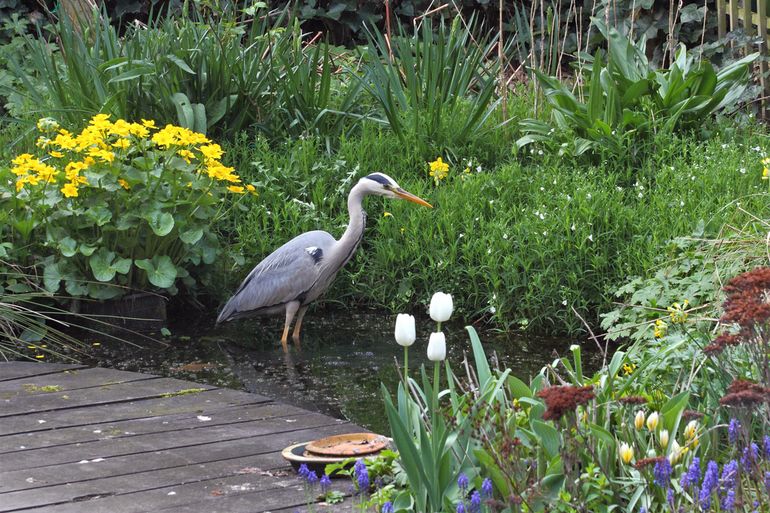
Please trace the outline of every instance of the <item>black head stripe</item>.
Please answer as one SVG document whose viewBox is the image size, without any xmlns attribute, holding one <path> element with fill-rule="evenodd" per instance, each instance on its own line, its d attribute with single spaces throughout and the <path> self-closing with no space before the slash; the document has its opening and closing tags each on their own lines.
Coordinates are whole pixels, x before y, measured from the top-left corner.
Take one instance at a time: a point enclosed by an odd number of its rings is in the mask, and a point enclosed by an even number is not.
<svg viewBox="0 0 770 513">
<path fill-rule="evenodd" d="M 391 182 L 386 178 L 382 175 L 378 173 L 374 173 L 367 176 L 366 177 L 366 178 L 374 181 L 383 185 L 391 185 Z"/>
</svg>

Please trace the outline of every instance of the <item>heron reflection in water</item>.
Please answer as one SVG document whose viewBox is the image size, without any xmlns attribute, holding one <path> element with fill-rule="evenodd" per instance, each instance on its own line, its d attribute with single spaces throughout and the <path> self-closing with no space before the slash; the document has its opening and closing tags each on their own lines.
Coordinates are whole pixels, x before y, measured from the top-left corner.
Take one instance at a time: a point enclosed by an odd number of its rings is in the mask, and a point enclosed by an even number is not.
<svg viewBox="0 0 770 513">
<path fill-rule="evenodd" d="M 219 314 L 216 324 L 251 316 L 285 314 L 285 322 L 281 341 L 284 352 L 288 352 L 287 341 L 292 321 L 296 318 L 292 338 L 298 346 L 303 318 L 309 304 L 322 295 L 330 286 L 339 270 L 349 261 L 362 240 L 366 219 L 362 204 L 365 196 L 374 195 L 403 199 L 432 208 L 426 201 L 404 190 L 390 177 L 382 173 L 374 173 L 360 179 L 350 192 L 348 198 L 349 224 L 338 241 L 328 232 L 317 230 L 303 233 L 281 246 L 258 264 L 247 276 Z"/>
</svg>

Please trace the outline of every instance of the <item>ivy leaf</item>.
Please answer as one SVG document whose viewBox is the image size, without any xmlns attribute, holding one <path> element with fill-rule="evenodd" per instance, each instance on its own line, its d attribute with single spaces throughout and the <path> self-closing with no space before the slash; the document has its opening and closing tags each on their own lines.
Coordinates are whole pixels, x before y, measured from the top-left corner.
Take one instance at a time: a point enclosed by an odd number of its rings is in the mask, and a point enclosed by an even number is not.
<svg viewBox="0 0 770 513">
<path fill-rule="evenodd" d="M 159 257 L 156 256 L 151 259 L 136 260 L 136 266 L 146 271 L 150 283 L 155 286 L 161 288 L 168 288 L 172 287 L 177 276 L 177 270 L 169 256 L 165 255 Z"/>
<path fill-rule="evenodd" d="M 174 226 L 174 219 L 171 213 L 163 212 L 157 211 L 150 212 L 145 218 L 153 231 L 156 235 L 161 237 L 170 233 Z"/>
<path fill-rule="evenodd" d="M 68 258 L 73 256 L 76 254 L 78 245 L 76 241 L 70 237 L 65 237 L 59 241 L 59 249 L 62 255 Z"/>
</svg>

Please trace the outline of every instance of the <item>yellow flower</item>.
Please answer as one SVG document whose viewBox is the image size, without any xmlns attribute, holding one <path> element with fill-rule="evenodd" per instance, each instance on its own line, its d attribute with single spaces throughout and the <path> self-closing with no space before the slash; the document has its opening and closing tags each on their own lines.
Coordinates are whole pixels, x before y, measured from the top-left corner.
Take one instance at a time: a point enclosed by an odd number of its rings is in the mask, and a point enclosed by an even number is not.
<svg viewBox="0 0 770 513">
<path fill-rule="evenodd" d="M 70 150 L 76 148 L 76 142 L 69 133 L 63 130 L 54 138 L 53 143 L 61 149 Z"/>
<path fill-rule="evenodd" d="M 667 331 L 667 325 L 662 319 L 658 319 L 655 323 L 654 334 L 655 338 L 661 338 L 665 336 Z"/>
<path fill-rule="evenodd" d="M 659 423 L 659 416 L 658 412 L 653 412 L 653 413 L 649 415 L 646 421 L 646 425 L 649 431 L 655 431 Z"/>
<path fill-rule="evenodd" d="M 37 175 L 40 180 L 45 181 L 50 183 L 55 181 L 55 176 L 59 174 L 59 170 L 51 166 L 46 165 L 42 165 L 37 171 Z"/>
<path fill-rule="evenodd" d="M 110 128 L 109 131 L 111 134 L 120 136 L 121 137 L 127 137 L 130 133 L 131 128 L 131 124 L 122 119 L 118 119 Z"/>
<path fill-rule="evenodd" d="M 689 300 L 685 299 L 682 305 L 675 303 L 667 308 L 667 310 L 669 313 L 672 323 L 683 323 L 687 320 L 688 314 L 686 310 L 689 304 Z"/>
<path fill-rule="evenodd" d="M 41 354 L 37 354 L 39 355 L 35 355 L 35 358 L 40 359 L 44 359 L 45 357 L 45 355 Z"/>
<path fill-rule="evenodd" d="M 691 420 L 686 426 L 684 431 L 684 435 L 686 440 L 692 440 L 696 436 L 698 425 L 698 420 Z"/>
<path fill-rule="evenodd" d="M 621 459 L 625 464 L 629 464 L 633 458 L 634 454 L 633 448 L 626 443 L 624 441 L 620 446 L 619 451 L 619 455 Z"/>
<path fill-rule="evenodd" d="M 640 410 L 636 413 L 634 423 L 636 430 L 641 430 L 644 425 L 645 420 L 645 416 L 644 411 Z"/>
<path fill-rule="evenodd" d="M 50 155 L 55 158 L 61 158 L 65 155 L 59 151 L 55 151 L 55 150 L 50 152 Z"/>
<path fill-rule="evenodd" d="M 75 161 L 68 163 L 65 167 L 65 175 L 68 180 L 72 180 L 77 177 L 80 171 L 84 170 L 89 166 L 84 162 Z"/>
<path fill-rule="evenodd" d="M 182 149 L 177 152 L 178 156 L 179 155 L 189 164 L 191 161 L 191 159 L 195 158 L 195 154 L 191 151 L 186 149 Z"/>
<path fill-rule="evenodd" d="M 435 183 L 438 184 L 440 180 L 444 179 L 448 174 L 449 165 L 442 160 L 442 157 L 439 156 L 435 161 L 429 163 L 430 169 L 430 174 L 434 179 Z"/>
<path fill-rule="evenodd" d="M 141 124 L 137 123 L 131 123 L 129 127 L 129 132 L 137 137 L 142 139 L 146 138 L 149 134 L 149 130 Z"/>
<path fill-rule="evenodd" d="M 131 146 L 131 142 L 127 139 L 123 137 L 122 137 L 118 139 L 111 145 L 114 147 L 122 149 L 125 149 Z"/>
<path fill-rule="evenodd" d="M 383 213 L 383 217 L 393 217 L 393 216 L 389 211 L 388 213 L 387 211 Z"/>
<path fill-rule="evenodd" d="M 255 186 L 254 186 L 250 184 L 246 185 L 246 190 L 250 192 L 251 193 L 256 194 L 256 190 Z"/>
<path fill-rule="evenodd" d="M 763 168 L 762 179 L 764 180 L 768 180 L 766 179 L 770 178 L 770 169 L 769 169 L 766 167 Z"/>
<path fill-rule="evenodd" d="M 622 370 L 624 375 L 631 375 L 637 366 L 634 364 L 629 364 L 627 363 L 622 366 Z"/>
<path fill-rule="evenodd" d="M 208 176 L 214 179 L 222 181 L 228 181 L 234 183 L 238 183 L 242 180 L 233 172 L 235 168 L 227 167 L 216 161 L 207 161 L 207 172 Z"/>
<path fill-rule="evenodd" d="M 214 160 L 218 160 L 223 155 L 223 151 L 219 145 L 214 143 L 209 145 L 201 146 L 199 147 L 199 151 L 208 159 Z"/>
<path fill-rule="evenodd" d="M 42 118 L 38 120 L 37 125 L 37 129 L 42 132 L 46 132 L 53 131 L 59 128 L 58 122 L 52 118 L 48 117 L 46 118 Z"/>
<path fill-rule="evenodd" d="M 124 189 L 129 190 L 130 188 L 129 184 L 123 179 L 117 179 L 118 182 Z"/>
<path fill-rule="evenodd" d="M 149 120 L 141 119 L 141 124 L 145 127 L 149 129 L 156 129 L 155 121 L 153 120 Z"/>
<path fill-rule="evenodd" d="M 64 196 L 69 198 L 72 197 L 77 197 L 78 195 L 78 188 L 74 184 L 70 182 L 71 183 L 67 183 L 62 187 L 61 191 L 64 195 Z"/>
<path fill-rule="evenodd" d="M 669 434 L 668 430 L 664 429 L 659 433 L 659 440 L 661 448 L 665 449 L 668 445 L 669 441 Z"/>
<path fill-rule="evenodd" d="M 246 191 L 244 191 L 244 187 L 238 186 L 234 186 L 232 185 L 227 187 L 227 190 L 234 193 L 242 194 Z"/>
</svg>

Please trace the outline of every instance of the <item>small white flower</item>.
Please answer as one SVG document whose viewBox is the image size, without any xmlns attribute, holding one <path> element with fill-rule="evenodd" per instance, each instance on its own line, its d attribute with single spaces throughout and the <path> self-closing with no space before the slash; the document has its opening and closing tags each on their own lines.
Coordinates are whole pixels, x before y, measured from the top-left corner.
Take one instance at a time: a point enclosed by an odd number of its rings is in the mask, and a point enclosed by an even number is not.
<svg viewBox="0 0 770 513">
<path fill-rule="evenodd" d="M 589 234 L 588 239 L 589 241 L 593 242 L 593 235 L 591 234 Z"/>
<path fill-rule="evenodd" d="M 685 203 L 684 201 L 680 201 L 680 207 L 684 207 Z"/>
<path fill-rule="evenodd" d="M 576 225 L 573 223 L 571 226 L 571 231 L 573 231 L 573 233 L 576 229 Z"/>
<path fill-rule="evenodd" d="M 568 303 L 566 299 L 562 301 L 562 305 L 565 306 L 567 306 Z"/>
<path fill-rule="evenodd" d="M 396 319 L 394 336 L 397 343 L 402 346 L 407 347 L 412 345 L 416 339 L 415 319 L 412 315 L 406 314 L 398 314 Z"/>
<path fill-rule="evenodd" d="M 496 312 L 496 308 L 494 306 L 490 306 L 489 311 L 490 313 L 494 314 Z"/>
<path fill-rule="evenodd" d="M 503 234 L 503 239 L 506 240 L 508 239 L 508 234 Z"/>
<path fill-rule="evenodd" d="M 739 172 L 742 174 L 746 174 L 747 171 L 745 167 L 743 167 L 739 169 Z"/>
<path fill-rule="evenodd" d="M 546 232 L 545 230 L 542 234 L 544 235 L 542 236 L 547 236 L 548 234 L 547 230 Z"/>
<path fill-rule="evenodd" d="M 541 156 L 543 155 L 543 151 L 542 150 L 538 150 L 537 154 Z"/>
<path fill-rule="evenodd" d="M 427 356 L 430 361 L 443 361 L 446 357 L 446 342 L 444 332 L 434 332 L 436 333 L 431 333 L 427 350 Z"/>
<path fill-rule="evenodd" d="M 591 199 L 592 197 L 592 196 L 589 192 L 587 195 L 587 199 Z"/>
<path fill-rule="evenodd" d="M 429 309 L 430 317 L 437 322 L 446 322 L 450 317 L 453 310 L 453 303 L 451 295 L 441 292 L 436 292 L 432 297 Z"/>
</svg>

